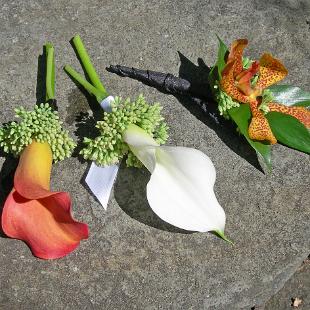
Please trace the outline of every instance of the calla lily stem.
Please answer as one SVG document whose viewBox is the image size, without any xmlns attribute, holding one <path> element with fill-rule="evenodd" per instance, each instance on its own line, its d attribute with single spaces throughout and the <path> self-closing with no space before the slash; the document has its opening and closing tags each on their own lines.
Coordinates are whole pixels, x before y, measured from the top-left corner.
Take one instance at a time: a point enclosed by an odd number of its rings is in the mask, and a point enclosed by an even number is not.
<svg viewBox="0 0 310 310">
<path fill-rule="evenodd" d="M 108 94 L 101 91 L 95 87 L 91 84 L 85 79 L 76 71 L 70 66 L 68 65 L 67 64 L 64 68 L 64 69 L 71 78 L 75 80 L 89 92 L 89 94 L 94 95 L 99 103 L 105 98 L 109 95 Z"/>
<path fill-rule="evenodd" d="M 53 45 L 49 42 L 47 42 L 44 47 L 45 47 L 46 59 L 46 101 L 48 101 L 55 98 L 55 64 L 54 49 Z"/>
<path fill-rule="evenodd" d="M 98 91 L 99 91 L 106 96 L 107 98 L 108 94 L 106 90 L 101 82 L 99 77 L 93 65 L 87 52 L 81 39 L 79 35 L 75 35 L 72 41 L 77 53 L 86 72 L 90 80 L 94 87 L 96 87 Z"/>
</svg>

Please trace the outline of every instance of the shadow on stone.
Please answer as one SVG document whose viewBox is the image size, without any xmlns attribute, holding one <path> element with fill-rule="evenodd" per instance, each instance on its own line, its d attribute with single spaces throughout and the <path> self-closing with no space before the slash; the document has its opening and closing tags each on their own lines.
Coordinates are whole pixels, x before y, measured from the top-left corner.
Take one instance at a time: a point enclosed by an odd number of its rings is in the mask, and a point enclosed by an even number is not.
<svg viewBox="0 0 310 310">
<path fill-rule="evenodd" d="M 67 114 L 65 121 L 67 124 L 71 125 L 75 123 L 75 134 L 78 138 L 77 145 L 72 156 L 77 158 L 81 164 L 88 162 L 87 168 L 86 168 L 80 181 L 80 183 L 95 200 L 100 203 L 92 192 L 89 188 L 85 181 L 87 175 L 90 168 L 92 162 L 84 159 L 80 154 L 80 152 L 84 146 L 83 141 L 85 136 L 86 137 L 93 139 L 100 134 L 95 126 L 97 121 L 103 119 L 103 110 L 94 98 L 88 94 L 85 90 L 76 83 L 77 87 L 69 94 L 68 99 L 69 104 L 66 110 Z"/>
<path fill-rule="evenodd" d="M 129 168 L 125 166 L 127 165 L 122 162 L 117 179 L 114 185 L 114 195 L 118 204 L 124 212 L 132 218 L 146 225 L 165 231 L 176 233 L 189 234 L 194 232 L 183 230 L 169 224 L 160 219 L 152 210 L 147 200 L 146 191 L 146 187 L 150 177 L 150 173 L 145 169 Z"/>
<path fill-rule="evenodd" d="M 85 170 L 79 183 L 83 186 L 90 196 L 92 196 L 100 205 L 100 202 L 90 189 L 87 184 L 85 180 L 91 166 L 92 162 L 88 160 L 87 167 Z M 83 159 L 85 162 L 87 161 Z"/>
<path fill-rule="evenodd" d="M 36 104 L 39 104 L 45 102 L 46 96 L 46 86 L 45 88 L 46 80 L 46 56 L 45 49 L 43 46 L 43 50 L 42 55 L 39 55 L 38 58 L 37 74 L 36 93 Z"/>
<path fill-rule="evenodd" d="M 84 137 L 90 138 L 92 139 L 99 135 L 99 131 L 97 130 L 96 125 L 97 121 L 103 119 L 103 110 L 94 98 L 89 95 L 84 89 L 79 87 L 75 89 L 69 94 L 68 99 L 69 104 L 67 110 L 67 115 L 65 121 L 67 124 L 71 125 L 75 122 L 75 132 L 74 132 L 78 139 L 76 148 L 73 154 L 73 157 L 77 157 L 81 163 L 85 163 L 85 161 L 81 155 L 79 154 L 83 147 L 83 143 Z"/>
<path fill-rule="evenodd" d="M 14 184 L 14 176 L 18 163 L 18 159 L 6 154 L 1 151 L 0 154 L 1 157 L 5 157 L 5 160 L 1 169 L 0 174 L 0 213 L 2 216 L 2 212 L 5 201 L 12 189 Z M 1 226 L 0 229 L 0 237 L 5 238 L 6 238 L 6 236 L 3 232 Z"/>
</svg>

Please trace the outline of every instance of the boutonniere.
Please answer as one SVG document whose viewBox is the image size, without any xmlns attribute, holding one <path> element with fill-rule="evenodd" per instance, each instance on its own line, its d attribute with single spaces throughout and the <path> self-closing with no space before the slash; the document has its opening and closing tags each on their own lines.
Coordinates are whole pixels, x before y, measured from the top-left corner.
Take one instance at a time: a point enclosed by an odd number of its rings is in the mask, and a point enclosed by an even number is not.
<svg viewBox="0 0 310 310">
<path fill-rule="evenodd" d="M 109 96 L 92 64 L 85 48 L 79 36 L 75 36 L 72 41 L 90 82 L 86 80 L 70 66 L 65 66 L 65 70 L 69 76 L 85 88 L 90 94 L 94 96 L 105 112 L 102 120 L 98 122 L 96 126 L 100 133 L 96 138 L 92 139 L 85 137 L 84 142 L 84 147 L 81 151 L 81 155 L 86 159 L 94 161 L 86 179 L 87 184 L 104 206 L 106 202 L 107 192 L 107 186 L 116 175 L 115 169 L 111 169 L 111 165 L 116 165 L 125 157 L 127 166 L 146 167 L 151 175 L 147 187 L 147 198 L 150 206 L 161 219 L 177 227 L 187 230 L 204 232 L 209 231 L 214 231 L 224 239 L 225 214 L 223 209 L 218 202 L 213 190 L 216 175 L 214 166 L 209 158 L 202 152 L 191 148 L 167 146 L 163 146 L 168 137 L 168 128 L 161 113 L 161 106 L 157 104 L 148 104 L 141 94 L 134 102 L 129 99 L 123 100 L 118 97 Z M 111 187 L 109 185 L 108 194 Z"/>
<path fill-rule="evenodd" d="M 25 241 L 35 256 L 45 259 L 52 259 L 64 256 L 74 250 L 79 245 L 80 240 L 88 238 L 88 225 L 74 220 L 71 214 L 71 198 L 67 192 L 51 192 L 50 187 L 50 178 L 53 161 L 57 162 L 71 156 L 75 143 L 69 136 L 67 131 L 62 128 L 58 113 L 52 107 L 56 102 L 54 95 L 54 80 L 55 76 L 54 61 L 54 47 L 48 42 L 44 47 L 46 56 L 46 103 L 37 104 L 32 111 L 28 111 L 21 107 L 14 110 L 20 121 L 7 123 L 0 130 L 0 145 L 6 153 L 10 153 L 19 158 L 19 162 L 14 177 L 14 187 L 5 202 L 2 215 L 2 229 L 7 236 Z"/>
<path fill-rule="evenodd" d="M 277 83 L 286 77 L 288 72 L 282 63 L 270 54 L 266 53 L 261 56 L 260 60 L 253 60 L 243 56 L 243 52 L 248 43 L 246 39 L 235 40 L 229 49 L 219 38 L 219 47 L 217 60 L 214 66 L 210 68 L 209 77 L 210 94 L 206 97 L 206 92 L 198 85 L 193 85 L 187 80 L 176 77 L 171 74 L 133 68 L 118 65 L 108 67 L 108 71 L 139 80 L 149 85 L 165 89 L 168 93 L 183 94 L 188 94 L 197 98 L 208 99 L 212 98 L 218 105 L 218 111 L 221 116 L 234 122 L 237 126 L 238 131 L 243 135 L 256 152 L 264 161 L 268 169 L 272 168 L 271 157 L 271 145 L 279 142 L 290 147 L 306 153 L 310 153 L 310 111 L 306 108 L 310 107 L 310 94 L 295 86 L 287 85 L 278 85 Z"/>
<path fill-rule="evenodd" d="M 285 78 L 288 72 L 281 62 L 268 53 L 264 53 L 258 61 L 243 57 L 243 52 L 248 43 L 247 39 L 240 39 L 233 42 L 230 49 L 219 39 L 220 44 L 216 65 L 211 69 L 209 77 L 219 109 L 221 115 L 234 121 L 240 131 L 255 150 L 264 160 L 267 166 L 271 168 L 271 160 L 270 147 L 278 141 L 290 147 L 306 153 L 310 153 L 310 112 L 306 107 L 310 105 L 310 94 L 304 93 L 298 88 L 290 85 L 274 85 Z"/>
</svg>

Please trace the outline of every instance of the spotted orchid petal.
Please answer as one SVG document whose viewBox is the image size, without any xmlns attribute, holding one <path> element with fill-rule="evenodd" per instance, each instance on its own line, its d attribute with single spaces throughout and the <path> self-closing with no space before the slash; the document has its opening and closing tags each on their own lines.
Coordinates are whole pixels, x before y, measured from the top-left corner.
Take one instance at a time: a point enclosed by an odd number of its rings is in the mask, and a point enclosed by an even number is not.
<svg viewBox="0 0 310 310">
<path fill-rule="evenodd" d="M 279 61 L 269 54 L 264 54 L 259 61 L 254 61 L 249 69 L 243 69 L 242 62 L 243 51 L 247 44 L 248 43 L 246 39 L 240 39 L 233 42 L 228 57 L 226 65 L 222 73 L 222 79 L 220 82 L 221 89 L 234 99 L 242 103 L 249 103 L 251 109 L 252 117 L 248 130 L 249 137 L 253 140 L 263 141 L 267 141 L 271 144 L 275 144 L 277 141 L 263 112 L 258 109 L 259 101 L 258 96 L 261 96 L 263 89 L 281 80 L 287 75 L 287 71 L 280 61 Z M 259 71 L 259 77 L 255 86 L 251 86 L 251 80 Z M 300 110 L 297 114 L 296 110 L 293 113 L 300 115 Z"/>
<path fill-rule="evenodd" d="M 227 63 L 231 62 L 229 61 L 234 61 L 234 76 L 236 76 L 241 72 L 243 71 L 242 58 L 244 49 L 247 45 L 248 44 L 248 40 L 246 39 L 238 39 L 233 42 L 231 46 L 229 55 L 228 56 Z"/>
<path fill-rule="evenodd" d="M 23 152 L 21 156 L 14 180 L 14 187 L 5 202 L 2 215 L 2 228 L 6 235 L 10 237 L 22 240 L 26 242 L 35 256 L 45 259 L 52 259 L 62 257 L 74 250 L 79 244 L 81 239 L 86 239 L 88 236 L 88 226 L 73 219 L 71 213 L 71 200 L 69 194 L 65 192 L 49 192 L 50 175 L 52 162 L 52 154 L 49 145 L 45 143 L 32 142 Z"/>
<path fill-rule="evenodd" d="M 263 141 L 267 141 L 271 144 L 277 143 L 277 140 L 274 135 L 272 131 L 268 121 L 263 112 L 258 109 L 258 102 L 253 100 L 250 104 L 252 114 L 252 118 L 249 127 L 249 137 L 254 140 Z M 303 107 L 291 106 L 287 106 L 277 103 L 269 103 L 268 106 L 270 112 L 279 112 L 290 115 L 294 117 L 304 124 L 306 128 L 310 128 L 310 111 Z"/>
<path fill-rule="evenodd" d="M 240 102 L 245 103 L 249 103 L 250 100 L 249 96 L 245 95 L 236 85 L 235 81 L 234 72 L 235 60 L 231 60 L 231 61 L 227 63 L 223 71 L 222 72 L 222 78 L 220 82 L 221 89 L 228 95 L 232 98 Z"/>
<path fill-rule="evenodd" d="M 177 227 L 187 230 L 204 232 L 209 231 L 217 231 L 223 233 L 225 225 L 225 213 L 218 202 L 213 189 L 215 181 L 216 175 L 215 169 L 209 157 L 197 150 L 189 148 L 181 147 L 159 146 L 153 138 L 149 136 L 146 132 L 136 125 L 130 125 L 124 133 L 123 138 L 133 152 L 151 173 L 151 177 L 147 187 L 147 198 L 151 208 L 161 219 Z"/>
<path fill-rule="evenodd" d="M 251 122 L 250 122 L 248 130 L 249 137 L 253 140 L 263 141 L 267 141 L 271 144 L 273 144 L 277 143 L 277 141 L 271 129 L 267 119 L 262 111 L 259 110 L 257 106 L 258 105 L 257 101 L 251 101 L 250 105 L 252 116 Z"/>
<path fill-rule="evenodd" d="M 266 88 L 280 81 L 285 78 L 288 73 L 287 69 L 284 66 L 278 59 L 274 58 L 271 54 L 266 53 L 261 56 L 259 63 L 260 63 L 259 77 L 257 82 L 256 87 L 262 89 Z"/>
<path fill-rule="evenodd" d="M 255 62 L 253 62 L 250 68 L 241 72 L 241 73 L 236 76 L 236 81 L 235 81 L 237 88 L 241 90 L 245 95 L 249 96 L 255 93 L 255 89 L 252 88 L 251 83 L 251 79 L 258 73 L 259 69 L 259 64 L 256 60 Z"/>
<path fill-rule="evenodd" d="M 270 103 L 269 102 L 268 107 L 271 112 L 279 112 L 290 115 L 294 117 L 300 121 L 302 123 L 303 123 L 306 128 L 310 128 L 310 112 L 307 108 L 303 107 L 295 106 L 287 106 L 282 104 L 276 103 Z"/>
<path fill-rule="evenodd" d="M 229 55 L 228 56 L 226 65 L 223 70 L 221 74 L 222 78 L 220 82 L 221 89 L 226 92 L 229 96 L 238 101 L 244 103 L 248 103 L 249 99 L 247 95 L 242 92 L 236 85 L 235 80 L 236 76 L 242 73 L 243 69 L 242 60 L 243 51 L 245 47 L 249 44 L 247 39 L 238 39 L 233 42 L 231 46 Z"/>
</svg>

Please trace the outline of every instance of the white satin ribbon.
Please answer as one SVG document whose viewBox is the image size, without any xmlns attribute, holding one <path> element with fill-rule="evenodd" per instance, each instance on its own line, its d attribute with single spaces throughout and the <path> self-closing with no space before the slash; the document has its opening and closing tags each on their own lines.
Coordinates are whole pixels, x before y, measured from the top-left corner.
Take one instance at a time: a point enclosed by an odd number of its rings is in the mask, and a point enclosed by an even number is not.
<svg viewBox="0 0 310 310">
<path fill-rule="evenodd" d="M 114 165 L 103 167 L 97 166 L 93 161 L 86 177 L 85 181 L 89 188 L 96 197 L 103 207 L 106 210 L 112 188 L 116 178 L 119 169 L 119 165 Z M 114 100 L 114 96 L 109 96 L 103 100 L 100 104 L 104 111 L 109 113 L 112 111 L 111 104 Z"/>
</svg>

